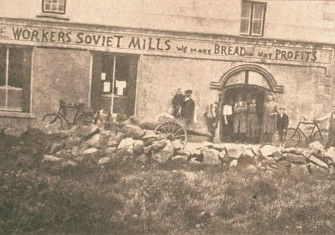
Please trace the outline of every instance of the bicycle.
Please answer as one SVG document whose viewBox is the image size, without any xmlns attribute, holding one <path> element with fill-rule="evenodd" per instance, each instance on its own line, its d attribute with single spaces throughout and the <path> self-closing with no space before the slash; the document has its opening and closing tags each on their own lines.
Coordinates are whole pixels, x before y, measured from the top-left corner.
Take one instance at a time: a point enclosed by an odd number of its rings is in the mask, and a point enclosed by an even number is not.
<svg viewBox="0 0 335 235">
<path fill-rule="evenodd" d="M 86 125 L 87 124 L 96 123 L 97 119 L 97 114 L 91 111 L 88 111 L 84 109 L 85 105 L 82 103 L 77 103 L 73 104 L 71 103 L 67 103 L 63 100 L 60 100 L 58 109 L 56 113 L 49 113 L 44 116 L 43 115 L 42 122 L 47 125 L 46 126 L 50 127 L 51 126 L 55 127 L 59 129 L 66 129 L 65 127 L 69 128 L 73 126 L 78 124 L 82 124 Z M 69 120 L 67 116 L 68 112 L 68 109 L 74 109 L 75 113 L 73 119 Z"/>
<path fill-rule="evenodd" d="M 286 136 L 288 137 L 286 143 L 287 146 L 291 147 L 295 147 L 299 146 L 304 147 L 310 143 L 314 141 L 318 141 L 319 142 L 324 146 L 325 146 L 328 138 L 328 131 L 324 129 L 321 129 L 317 121 L 307 122 L 309 121 L 300 121 L 297 126 L 296 128 L 289 128 L 288 127 Z M 299 127 L 302 125 L 313 125 L 312 127 L 307 129 L 312 129 L 312 130 L 309 135 L 306 135 L 304 131 Z M 306 142 L 302 143 L 301 142 L 301 138 L 304 137 Z"/>
</svg>

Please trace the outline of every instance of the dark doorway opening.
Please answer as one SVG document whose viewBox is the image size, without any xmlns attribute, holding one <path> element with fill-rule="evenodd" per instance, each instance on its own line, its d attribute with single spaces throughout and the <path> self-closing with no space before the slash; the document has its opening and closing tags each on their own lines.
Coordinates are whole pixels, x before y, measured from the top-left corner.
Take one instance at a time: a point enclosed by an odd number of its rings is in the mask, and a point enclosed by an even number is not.
<svg viewBox="0 0 335 235">
<path fill-rule="evenodd" d="M 223 117 L 223 108 L 227 103 L 234 104 L 238 101 L 238 97 L 242 97 L 247 104 L 248 108 L 247 115 L 247 120 L 250 113 L 250 103 L 252 98 L 255 98 L 256 102 L 256 112 L 258 120 L 257 129 L 258 129 L 256 137 L 249 138 L 247 133 L 247 138 L 243 141 L 250 143 L 259 143 L 262 126 L 264 104 L 267 90 L 263 88 L 258 86 L 248 85 L 235 85 L 224 89 L 224 94 L 221 101 L 220 126 L 220 140 L 226 142 L 240 142 L 233 130 L 234 121 L 234 106 L 233 109 L 232 122 L 226 125 Z"/>
<path fill-rule="evenodd" d="M 125 119 L 134 114 L 135 106 L 136 90 L 137 68 L 138 56 L 134 55 L 99 52 L 94 52 L 93 55 L 92 80 L 91 91 L 91 108 L 95 110 L 102 110 L 108 114 L 116 114 L 118 118 Z"/>
</svg>

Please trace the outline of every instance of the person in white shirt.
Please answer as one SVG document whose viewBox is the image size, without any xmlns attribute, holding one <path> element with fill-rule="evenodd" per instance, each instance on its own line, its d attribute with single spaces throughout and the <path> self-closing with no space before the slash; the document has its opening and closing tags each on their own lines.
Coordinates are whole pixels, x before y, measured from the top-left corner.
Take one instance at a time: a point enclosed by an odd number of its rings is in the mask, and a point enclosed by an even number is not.
<svg viewBox="0 0 335 235">
<path fill-rule="evenodd" d="M 212 142 L 214 141 L 215 135 L 216 130 L 218 126 L 218 102 L 216 102 L 214 103 L 209 105 L 206 110 L 205 116 L 206 120 L 206 124 L 209 132 L 211 136 L 210 135 L 209 141 Z"/>
</svg>

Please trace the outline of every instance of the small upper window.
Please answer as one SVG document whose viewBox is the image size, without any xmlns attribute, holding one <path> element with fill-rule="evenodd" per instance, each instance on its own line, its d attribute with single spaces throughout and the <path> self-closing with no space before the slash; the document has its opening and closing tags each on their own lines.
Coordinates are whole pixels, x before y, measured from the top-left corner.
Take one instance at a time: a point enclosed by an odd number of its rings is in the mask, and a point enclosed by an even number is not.
<svg viewBox="0 0 335 235">
<path fill-rule="evenodd" d="M 66 0 L 43 0 L 42 3 L 42 12 L 45 13 L 65 14 L 66 2 Z"/>
<path fill-rule="evenodd" d="M 255 2 L 251 1 L 242 1 L 241 19 L 240 32 L 240 33 L 244 35 L 259 36 L 263 36 L 264 23 L 266 7 L 266 3 Z"/>
</svg>

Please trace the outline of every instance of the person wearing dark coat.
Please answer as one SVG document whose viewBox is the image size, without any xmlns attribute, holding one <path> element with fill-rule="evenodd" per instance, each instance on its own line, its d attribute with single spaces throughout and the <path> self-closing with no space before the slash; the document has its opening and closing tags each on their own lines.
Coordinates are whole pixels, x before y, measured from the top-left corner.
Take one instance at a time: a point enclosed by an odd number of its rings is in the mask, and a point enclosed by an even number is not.
<svg viewBox="0 0 335 235">
<path fill-rule="evenodd" d="M 280 107 L 279 110 L 279 114 L 277 116 L 277 127 L 276 127 L 278 134 L 280 143 L 283 144 L 284 141 L 285 143 L 285 139 L 289 122 L 289 118 L 288 117 L 285 113 L 285 109 L 282 107 Z"/>
<path fill-rule="evenodd" d="M 183 94 L 181 89 L 179 88 L 176 93 L 172 100 L 172 106 L 173 110 L 172 113 L 173 111 L 172 115 L 176 118 L 179 118 L 181 113 L 181 107 L 185 98 L 184 94 Z"/>
<path fill-rule="evenodd" d="M 223 140 L 226 142 L 232 142 L 233 140 L 233 123 L 234 125 L 233 118 L 233 113 L 234 101 L 232 100 L 226 100 L 224 106 L 223 105 L 222 116 L 223 117 L 222 124 L 222 132 Z"/>
<path fill-rule="evenodd" d="M 186 90 L 185 93 L 185 98 L 182 104 L 181 109 L 181 117 L 185 122 L 188 125 L 192 123 L 193 122 L 195 107 L 195 103 L 193 99 L 191 98 L 192 90 Z"/>
</svg>

